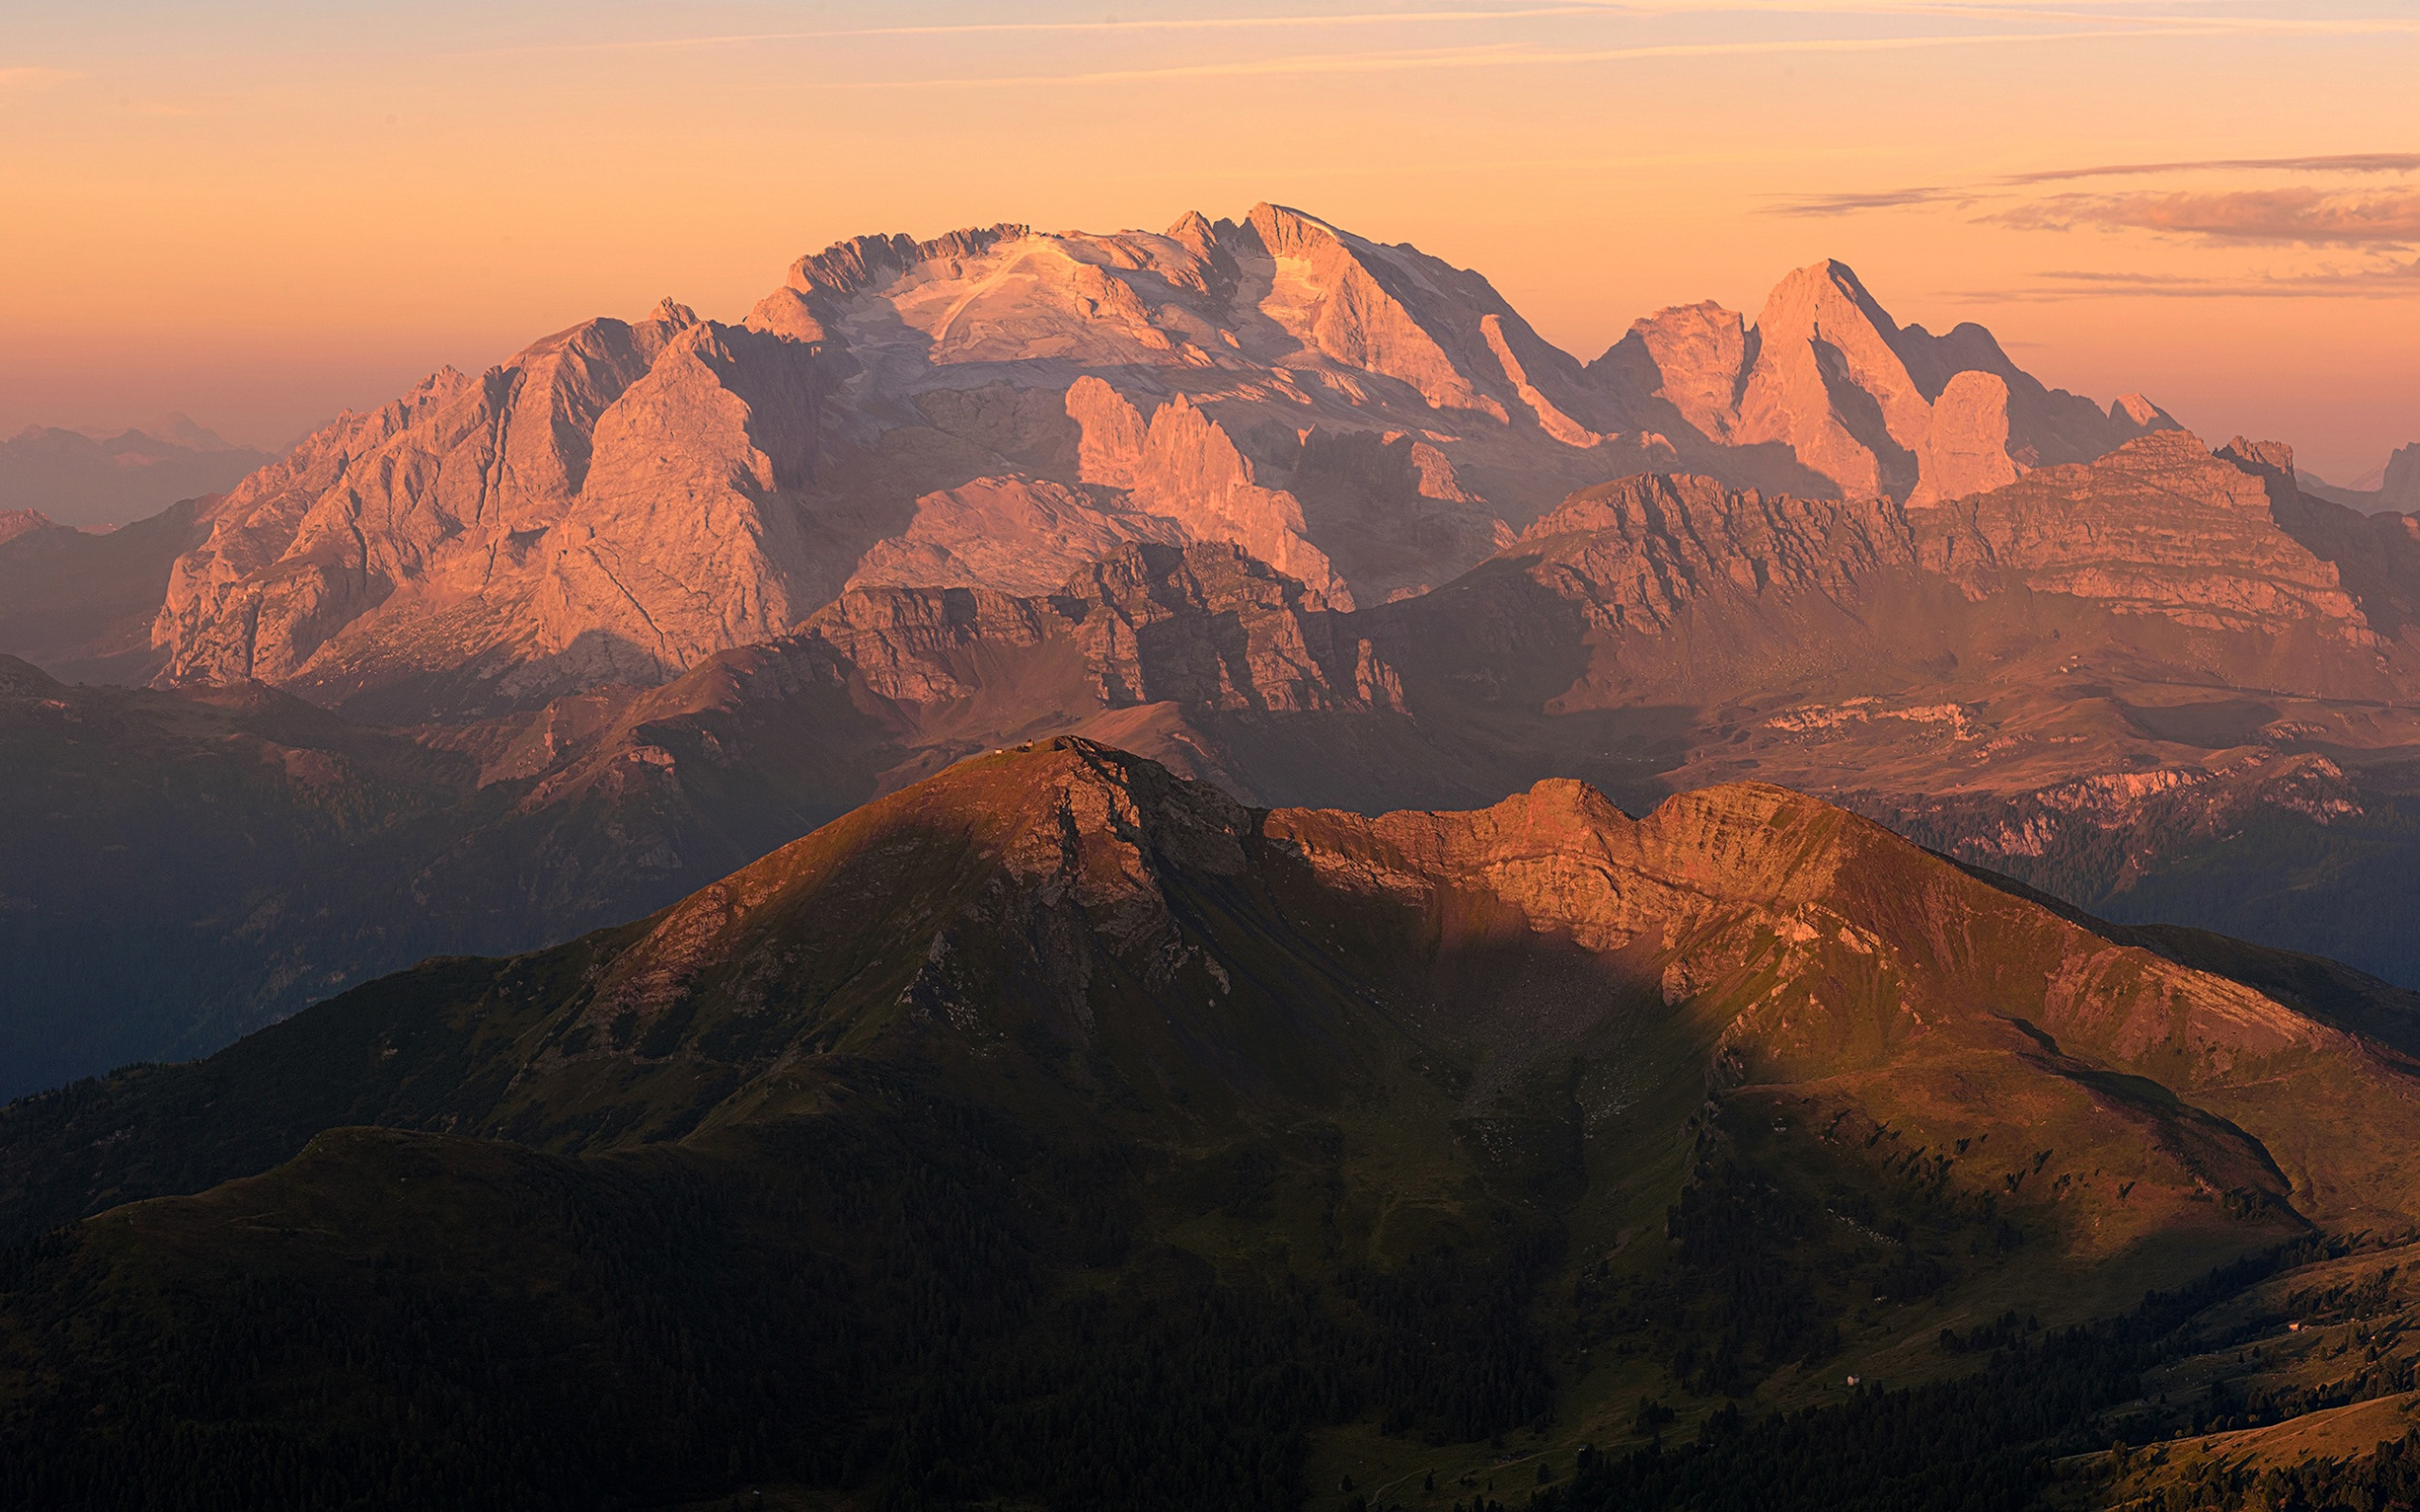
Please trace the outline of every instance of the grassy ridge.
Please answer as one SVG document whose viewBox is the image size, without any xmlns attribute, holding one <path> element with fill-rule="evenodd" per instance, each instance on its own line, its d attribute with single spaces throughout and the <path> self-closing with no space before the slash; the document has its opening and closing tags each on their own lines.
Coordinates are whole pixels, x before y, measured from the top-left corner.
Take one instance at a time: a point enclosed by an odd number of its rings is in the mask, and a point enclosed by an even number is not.
<svg viewBox="0 0 2420 1512">
<path fill-rule="evenodd" d="M 1347 1482 L 1432 1503 L 1661 1433 L 1754 1435 L 1840 1410 L 1850 1375 L 1938 1396 L 2001 1355 L 2069 1362 L 2048 1342 L 2208 1269 L 2392 1202 L 2395 1170 L 2341 1137 L 2350 1122 L 2394 1149 L 2420 1149 L 2403 1062 L 2227 979 L 2199 974 L 1969 875 L 1837 810 L 1765 786 L 1687 797 L 1638 822 L 1568 783 L 1471 816 L 1256 815 L 1120 752 L 1061 741 L 976 760 L 858 812 L 649 919 L 515 961 L 440 961 L 354 991 L 193 1066 L 145 1068 L 16 1105 L 0 1117 L 0 1216 L 29 1242 L 0 1267 L 0 1493 L 60 1505 L 670 1505 L 770 1484 L 894 1506 L 1294 1506 Z M 2046 1434 L 1968 1403 L 1954 1441 L 2027 1467 Z M 1921 1420 L 1877 1408 L 1869 1449 Z M 2102 1399 L 2072 1382 L 2042 1386 L 2044 1405 Z"/>
</svg>

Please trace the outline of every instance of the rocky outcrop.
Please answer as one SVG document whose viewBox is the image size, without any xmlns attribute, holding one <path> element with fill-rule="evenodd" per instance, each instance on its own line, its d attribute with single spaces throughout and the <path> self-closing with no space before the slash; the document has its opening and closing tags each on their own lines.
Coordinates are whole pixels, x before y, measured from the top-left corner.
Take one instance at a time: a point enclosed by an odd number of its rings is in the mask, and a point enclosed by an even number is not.
<svg viewBox="0 0 2420 1512">
<path fill-rule="evenodd" d="M 1971 369 L 1955 373 L 1937 399 L 1918 452 L 1919 480 L 1908 502 L 1913 507 L 1984 492 L 2014 482 L 2022 471 L 2011 454 L 2010 393 L 2006 382 L 1995 374 Z"/>
<path fill-rule="evenodd" d="M 1309 541 L 1301 502 L 1288 491 L 1261 486 L 1255 462 L 1242 452 L 1229 433 L 1181 394 L 1160 406 L 1146 421 L 1134 404 L 1098 379 L 1087 376 L 1069 388 L 1066 410 L 1083 430 L 1080 447 L 1084 481 L 1126 490 L 1137 508 L 1174 521 L 1183 539 L 1231 541 L 1286 573 L 1350 604 L 1350 589 L 1336 574 L 1325 554 Z"/>
<path fill-rule="evenodd" d="M 1730 445 L 1742 397 L 1742 389 L 1762 337 L 1738 314 L 1711 301 L 1693 305 L 1669 307 L 1635 322 L 1627 336 L 1599 363 L 1614 365 L 1625 349 L 1635 348 L 1646 358 L 1649 392 L 1669 404 L 1687 426 L 1717 444 Z"/>
<path fill-rule="evenodd" d="M 2054 595 L 2092 613 L 2155 621 L 2217 639 L 2185 656 L 2258 685 L 2372 694 L 2381 688 L 2379 652 L 2420 619 L 2420 535 L 2403 516 L 2368 517 L 2294 491 L 2290 456 L 2270 443 L 2235 442 L 2215 455 L 2185 432 L 2155 432 L 2090 463 L 2040 468 L 2000 488 L 1958 499 L 1903 507 L 1883 499 L 1807 499 L 1737 489 L 1701 475 L 1642 475 L 1575 494 L 1488 563 L 1444 590 L 1370 617 L 1399 666 L 1453 663 L 1460 679 L 1512 679 L 1520 670 L 1558 666 L 1572 679 L 1551 705 L 1561 710 L 1649 696 L 1715 699 L 1792 667 L 1882 667 L 1926 644 L 1953 659 L 1977 622 L 2033 595 Z M 1952 387 L 1997 400 L 1997 380 L 1966 373 Z"/>
<path fill-rule="evenodd" d="M 1394 597 L 1433 586 L 1424 577 L 1442 562 L 1475 558 L 1511 540 L 1511 533 L 1483 499 L 1464 489 L 1445 450 L 1424 437 L 1401 431 L 1305 429 L 1292 436 L 1253 433 L 1250 453 L 1220 423 L 1180 395 L 1144 416 L 1134 404 L 1097 378 L 1085 377 L 1068 390 L 1067 412 L 1081 427 L 1080 473 L 1084 481 L 1127 490 L 1135 507 L 1176 521 L 1186 540 L 1233 541 L 1345 608 L 1355 603 L 1354 581 L 1374 597 Z M 1313 537 L 1340 543 L 1337 559 L 1313 543 Z"/>
<path fill-rule="evenodd" d="M 2364 812 L 2361 796 L 2342 766 L 2323 754 L 2254 747 L 2205 764 L 2077 776 L 2033 792 L 1995 797 L 1987 806 L 1968 798 L 1863 797 L 1876 816 L 1968 861 L 2019 875 L 2039 864 L 2096 850 L 2111 856 L 2109 875 L 2100 885 L 2110 893 L 2123 892 L 2160 870 L 2175 854 L 2223 837 L 2270 811 L 2292 814 L 2324 827 L 2359 819 Z"/>
<path fill-rule="evenodd" d="M 1228 545 L 1184 550 L 1137 547 L 1103 560 L 1070 581 L 1052 603 L 1074 620 L 1074 633 L 1103 705 L 1112 708 L 1167 701 L 1209 709 L 1302 713 L 1346 707 L 1400 707 L 1401 691 L 1393 671 L 1322 596 Z"/>
</svg>

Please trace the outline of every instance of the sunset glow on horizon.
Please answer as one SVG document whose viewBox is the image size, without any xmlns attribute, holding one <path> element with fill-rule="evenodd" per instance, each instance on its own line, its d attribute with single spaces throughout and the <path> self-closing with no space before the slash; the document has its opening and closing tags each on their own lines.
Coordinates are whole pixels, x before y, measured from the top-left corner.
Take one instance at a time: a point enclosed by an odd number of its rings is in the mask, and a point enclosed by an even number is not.
<svg viewBox="0 0 2420 1512">
<path fill-rule="evenodd" d="M 276 445 L 340 407 L 375 405 L 443 363 L 474 370 L 589 315 L 634 315 L 667 294 L 717 319 L 739 319 L 796 257 L 850 236 L 1018 220 L 1045 229 L 1161 228 L 1190 209 L 1235 218 L 1266 198 L 1481 271 L 1547 337 L 1587 360 L 1654 307 L 1712 298 L 1751 316 L 1784 271 L 1828 255 L 1848 262 L 1901 322 L 1987 324 L 2027 370 L 2100 400 L 2140 389 L 2214 440 L 2239 432 L 2286 439 L 2319 475 L 2356 484 L 2420 429 L 2420 128 L 2408 82 L 2420 63 L 2420 18 L 2410 5 L 2177 2 L 1613 4 L 1237 0 L 1113 6 L 825 3 L 306 5 L 122 3 L 0 21 L 0 433 L 34 422 L 105 428 L 177 408 L 241 441 Z"/>
</svg>

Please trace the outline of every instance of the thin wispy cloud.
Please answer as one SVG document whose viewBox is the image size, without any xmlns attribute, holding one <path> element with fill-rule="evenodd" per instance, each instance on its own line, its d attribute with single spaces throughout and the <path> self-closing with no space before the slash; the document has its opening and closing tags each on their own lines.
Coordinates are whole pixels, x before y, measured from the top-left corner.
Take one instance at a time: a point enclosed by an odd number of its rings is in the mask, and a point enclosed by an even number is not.
<svg viewBox="0 0 2420 1512">
<path fill-rule="evenodd" d="M 2370 254 L 2350 266 L 2202 276 L 2121 270 L 2049 272 L 2031 285 L 1968 292 L 1961 297 L 1979 303 L 2111 297 L 2171 299 L 2407 298 L 2420 291 L 2420 262 L 2402 255 L 2420 243 L 2420 187 L 2377 187 L 2376 179 L 2420 173 L 2420 152 L 2362 152 L 2267 157 L 2206 158 L 2054 167 L 1949 184 L 1796 197 L 1767 208 L 1770 215 L 1824 218 L 1934 206 L 1976 213 L 1975 223 L 2023 232 L 2099 231 L 2141 233 L 2214 248 L 2291 247 L 2308 249 L 2347 249 Z M 2185 180 L 2179 187 L 2102 193 L 2041 193 L 2045 186 L 2114 179 L 2160 177 Z M 2196 176 L 2294 176 L 2307 181 L 2254 187 L 2187 188 Z"/>
<path fill-rule="evenodd" d="M 2070 284 L 2137 287 L 2154 286 L 2185 289 L 2209 286 L 2226 282 L 2202 276 L 2126 271 L 2055 270 L 2040 274 L 2042 278 Z"/>
<path fill-rule="evenodd" d="M 2143 193 L 2103 196 L 2063 195 L 1999 212 L 1989 219 L 2014 229 L 2066 231 L 2082 225 L 2109 230 L 2137 230 L 2224 242 L 2326 247 L 2388 247 L 2420 242 L 2420 191 L 2343 195 L 2304 186 L 2222 193 Z"/>
<path fill-rule="evenodd" d="M 1608 48 L 1542 48 L 1523 43 L 1379 53 L 1331 54 L 1236 60 L 1205 63 L 1046 74 L 966 76 L 836 81 L 823 87 L 841 90 L 891 90 L 1092 85 L 1203 78 L 1367 74 L 1441 70 L 1569 66 L 1658 60 L 1789 55 L 1851 55 L 2050 43 L 2127 37 L 2167 37 L 2175 34 L 2164 26 L 2139 28 L 1919 35 L 1898 37 L 1807 38 L 1651 44 Z"/>
<path fill-rule="evenodd" d="M 1706 3 L 1630 4 L 1600 0 L 1567 0 L 1560 5 L 1508 5 L 1491 9 L 1415 9 L 1286 15 L 1193 16 L 1035 22 L 984 22 L 833 28 L 769 35 L 819 39 L 1020 34 L 1146 33 L 1155 31 L 1252 31 L 1369 26 L 1409 26 L 1575 18 L 1608 20 L 1663 20 L 1744 14 L 1852 17 L 2068 20 L 2102 17 L 2106 10 L 2204 5 L 2207 0 L 2061 0 L 2048 4 L 2012 3 L 2008 0 L 1738 0 Z M 2210 17 L 2220 25 L 2238 25 L 2241 18 Z"/>
<path fill-rule="evenodd" d="M 1992 20 L 2102 20 L 2092 5 L 2138 5 L 2145 0 L 2069 0 L 2046 8 L 2006 3 L 1964 4 L 1955 0 L 1725 0 L 1720 4 L 1625 4 L 1575 0 L 1571 3 L 1476 9 L 1330 12 L 1297 15 L 1187 16 L 1084 21 L 990 22 L 815 28 L 542 43 L 480 50 L 484 53 L 678 50 L 774 43 L 972 37 L 1147 35 L 1154 33 L 1250 33 L 1367 27 L 1395 28 L 1556 20 L 1638 21 L 1737 14 Z"/>
<path fill-rule="evenodd" d="M 1715 4 L 1625 4 L 1603 0 L 1566 0 L 1560 4 L 1328 13 L 874 26 L 555 43 L 476 50 L 478 55 L 707 49 L 736 46 L 880 40 L 1271 32 L 1544 22 L 1614 22 L 1757 16 L 2036 23 L 2068 29 L 1886 37 L 1780 39 L 1749 43 L 1701 43 L 1607 48 L 1518 46 L 1472 49 L 1460 64 L 1436 48 L 1425 62 L 1359 56 L 1245 60 L 1222 64 L 993 76 L 899 78 L 867 82 L 893 88 L 1080 84 L 1250 73 L 1370 72 L 1419 67 L 1512 66 L 1772 51 L 1870 50 L 2165 37 L 2420 35 L 2420 20 L 2245 17 L 2209 12 L 2205 0 L 2064 0 L 2040 6 L 2002 0 L 1721 0 Z"/>
<path fill-rule="evenodd" d="M 1347 12 L 1288 16 L 1170 17 L 1125 20 L 974 23 L 827 28 L 614 40 L 494 49 L 499 52 L 617 51 L 700 49 L 752 44 L 887 39 L 943 39 L 961 37 L 1148 34 L 1172 32 L 1249 32 L 1485 23 L 1574 17 L 1599 17 L 1618 13 L 1616 8 L 1591 3 L 1497 9 Z"/>
<path fill-rule="evenodd" d="M 1383 11 L 1280 16 L 1175 17 L 1086 21 L 975 23 L 845 28 L 793 34 L 800 37 L 835 40 L 857 38 L 975 36 L 1027 34 L 1146 33 L 1157 31 L 1243 31 L 1432 24 L 1461 24 L 1579 16 L 1597 17 L 1625 13 L 1626 9 L 1590 4 L 1562 5 L 1486 9 Z"/>
<path fill-rule="evenodd" d="M 2126 270 L 2057 270 L 2036 274 L 2037 283 L 1993 289 L 1963 290 L 1948 297 L 1967 303 L 2043 302 L 2099 298 L 2204 300 L 2285 299 L 2408 299 L 2420 292 L 2420 260 L 2409 262 L 2385 261 L 2352 268 L 2327 268 L 2299 272 L 2203 277 Z"/>
<path fill-rule="evenodd" d="M 1788 200 L 1769 208 L 1771 214 L 1797 216 L 1827 216 L 1943 203 L 1970 203 L 2008 189 L 2109 177 L 2141 177 L 2210 172 L 2292 172 L 2308 174 L 2383 175 L 2420 172 L 2420 152 L 2375 152 L 2264 158 L 2210 159 L 2055 168 L 1983 179 L 1962 186 L 1932 185 L 1809 196 Z M 2079 206 L 2087 202 L 2083 197 L 2067 197 Z"/>
<path fill-rule="evenodd" d="M 1822 217 L 1949 202 L 1971 202 L 1975 197 L 1975 190 L 1942 186 L 1916 186 L 1890 190 L 1816 196 L 1794 199 L 1771 207 L 1769 213 L 1782 215 Z"/>
<path fill-rule="evenodd" d="M 2144 163 L 2118 164 L 2049 170 L 2003 177 L 1990 181 L 2006 185 L 2022 185 L 2100 177 L 2142 176 L 2207 171 L 2276 171 L 2368 174 L 2411 172 L 2420 168 L 2420 153 L 2359 153 L 2290 157 L 2216 159 Z"/>
</svg>

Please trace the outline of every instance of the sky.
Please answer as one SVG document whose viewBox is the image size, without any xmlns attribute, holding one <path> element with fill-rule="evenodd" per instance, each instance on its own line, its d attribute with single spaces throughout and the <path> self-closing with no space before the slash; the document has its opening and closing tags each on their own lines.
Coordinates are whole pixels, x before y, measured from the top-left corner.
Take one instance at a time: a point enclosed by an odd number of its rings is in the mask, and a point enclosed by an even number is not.
<svg viewBox="0 0 2420 1512">
<path fill-rule="evenodd" d="M 2356 484 L 2420 429 L 2420 3 L 2130 0 L 1600 4 L 1581 0 L 485 0 L 363 5 L 342 0 L 15 0 L 0 21 L 0 434 L 35 422 L 101 429 L 180 409 L 239 441 L 279 446 L 342 407 L 372 407 L 443 364 L 477 371 L 544 334 L 597 314 L 635 316 L 667 294 L 716 318 L 739 318 L 798 256 L 849 236 L 1015 221 L 1048 230 L 1160 229 L 1189 210 L 1236 217 L 1266 199 L 1480 270 L 1548 338 L 1587 359 L 1655 307 L 1711 299 L 1753 314 L 1783 272 L 1828 255 L 1847 261 L 1901 322 L 1982 322 L 2036 376 L 2102 400 L 2141 390 L 2204 435 L 2285 438 L 2317 474 Z"/>
</svg>

